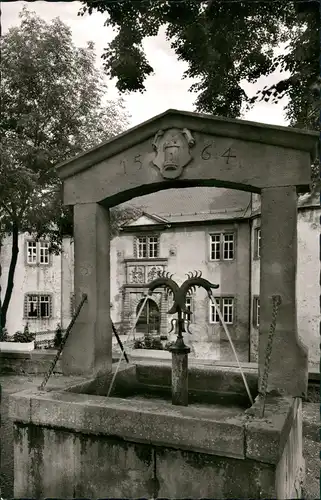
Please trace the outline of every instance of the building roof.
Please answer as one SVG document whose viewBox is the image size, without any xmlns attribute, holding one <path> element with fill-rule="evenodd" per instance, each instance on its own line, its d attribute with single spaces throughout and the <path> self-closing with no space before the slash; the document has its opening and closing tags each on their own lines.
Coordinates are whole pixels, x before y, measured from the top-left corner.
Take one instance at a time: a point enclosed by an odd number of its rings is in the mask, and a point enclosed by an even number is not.
<svg viewBox="0 0 321 500">
<path fill-rule="evenodd" d="M 202 212 L 244 209 L 248 206 L 251 198 L 251 193 L 235 190 L 219 188 L 205 187 L 197 187 L 193 188 L 171 189 L 161 191 L 133 199 L 119 206 L 134 206 L 149 214 L 155 214 L 168 220 L 168 216 L 176 216 L 182 214 L 197 214 Z"/>
<path fill-rule="evenodd" d="M 260 208 L 251 212 L 251 193 L 235 190 L 219 188 L 195 187 L 196 188 L 173 189 L 169 189 L 133 199 L 119 206 L 134 206 L 141 209 L 144 215 L 152 219 L 156 222 L 173 223 L 195 222 L 246 218 L 256 213 L 260 213 Z M 298 202 L 298 208 L 309 207 L 319 207 L 318 195 L 312 195 L 308 193 L 299 197 Z M 128 227 L 131 224 L 123 224 Z"/>
<path fill-rule="evenodd" d="M 141 209 L 144 213 L 155 217 L 159 217 L 171 223 L 180 222 L 204 221 L 208 220 L 237 218 L 249 215 L 251 197 L 250 193 L 236 190 L 202 187 L 194 187 L 196 188 L 173 189 L 169 189 L 133 199 L 119 206 L 134 206 Z"/>
</svg>

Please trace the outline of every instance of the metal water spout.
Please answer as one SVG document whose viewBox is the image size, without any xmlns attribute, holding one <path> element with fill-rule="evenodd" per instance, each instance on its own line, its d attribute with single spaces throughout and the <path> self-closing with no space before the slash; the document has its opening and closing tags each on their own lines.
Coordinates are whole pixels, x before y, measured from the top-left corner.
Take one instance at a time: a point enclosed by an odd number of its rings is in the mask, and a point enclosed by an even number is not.
<svg viewBox="0 0 321 500">
<path fill-rule="evenodd" d="M 172 319 L 172 332 L 174 327 L 173 323 L 176 323 L 175 332 L 177 336 L 175 343 L 170 349 L 172 356 L 172 405 L 188 406 L 188 355 L 191 349 L 185 345 L 183 335 L 187 331 L 191 333 L 188 328 L 189 321 L 184 319 L 183 314 L 192 314 L 192 312 L 187 310 L 186 305 L 186 297 L 190 291 L 196 290 L 196 286 L 204 288 L 210 297 L 212 289 L 217 289 L 220 285 L 213 284 L 202 277 L 202 273 L 196 271 L 193 273 L 187 273 L 188 279 L 179 287 L 170 274 L 164 272 L 158 274 L 160 276 L 147 285 L 149 295 L 157 288 L 164 287 L 173 297 L 173 305 L 167 314 L 177 314 L 177 319 Z M 185 330 L 185 323 L 188 324 Z"/>
</svg>

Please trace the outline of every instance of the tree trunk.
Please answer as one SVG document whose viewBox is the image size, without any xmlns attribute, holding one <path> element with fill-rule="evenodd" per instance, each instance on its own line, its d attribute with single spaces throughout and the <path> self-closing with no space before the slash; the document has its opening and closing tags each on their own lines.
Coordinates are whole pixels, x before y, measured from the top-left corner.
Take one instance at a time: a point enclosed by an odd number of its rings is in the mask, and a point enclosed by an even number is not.
<svg viewBox="0 0 321 500">
<path fill-rule="evenodd" d="M 1 258 L 2 242 L 2 238 L 0 233 L 0 339 L 2 339 L 2 297 L 1 293 L 2 289 L 1 284 L 2 268 L 1 263 Z"/>
<path fill-rule="evenodd" d="M 10 265 L 8 274 L 6 291 L 5 295 L 1 309 L 1 328 L 4 328 L 6 324 L 7 314 L 8 309 L 13 290 L 14 284 L 14 276 L 18 257 L 19 249 L 18 241 L 19 233 L 19 228 L 17 223 L 13 221 L 12 228 L 12 251 Z"/>
</svg>

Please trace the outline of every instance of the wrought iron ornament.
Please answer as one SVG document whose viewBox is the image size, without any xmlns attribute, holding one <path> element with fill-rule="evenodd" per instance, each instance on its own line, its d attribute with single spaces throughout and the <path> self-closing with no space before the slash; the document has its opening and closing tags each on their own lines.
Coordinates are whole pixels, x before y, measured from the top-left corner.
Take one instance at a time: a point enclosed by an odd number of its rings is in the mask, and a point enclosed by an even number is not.
<svg viewBox="0 0 321 500">
<path fill-rule="evenodd" d="M 201 271 L 190 272 L 186 274 L 187 278 L 180 287 L 172 278 L 174 275 L 164 271 L 157 274 L 160 276 L 147 285 L 148 289 L 148 294 L 151 295 L 154 290 L 161 287 L 165 288 L 169 294 L 173 295 L 173 305 L 167 313 L 170 314 L 177 314 L 177 319 L 171 320 L 172 328 L 169 333 L 173 332 L 175 320 L 177 338 L 175 343 L 171 350 L 183 352 L 189 351 L 189 348 L 185 344 L 183 338 L 183 333 L 191 333 L 188 327 L 189 325 L 189 320 L 184 319 L 183 314 L 194 314 L 186 308 L 186 298 L 189 292 L 196 290 L 196 287 L 201 287 L 205 289 L 210 298 L 212 295 L 212 289 L 217 289 L 220 285 L 214 284 L 203 278 Z M 187 323 L 187 329 L 185 329 L 185 323 Z"/>
</svg>

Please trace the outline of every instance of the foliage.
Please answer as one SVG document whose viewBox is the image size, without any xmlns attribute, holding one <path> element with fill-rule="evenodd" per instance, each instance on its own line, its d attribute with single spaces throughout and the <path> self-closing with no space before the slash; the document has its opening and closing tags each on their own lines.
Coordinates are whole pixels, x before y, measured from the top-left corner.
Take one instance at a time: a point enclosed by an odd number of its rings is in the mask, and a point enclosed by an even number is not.
<svg viewBox="0 0 321 500">
<path fill-rule="evenodd" d="M 153 337 L 150 335 L 146 335 L 145 334 L 144 339 L 136 339 L 134 343 L 134 349 L 146 349 L 163 350 L 163 346 L 162 343 L 158 337 Z"/>
<path fill-rule="evenodd" d="M 122 225 L 123 225 L 134 219 L 135 219 L 141 215 L 142 211 L 141 209 L 134 206 L 129 205 L 125 207 L 115 207 L 110 210 L 111 234 L 112 238 L 118 235 Z"/>
<path fill-rule="evenodd" d="M 53 342 L 54 346 L 56 349 L 59 348 L 60 345 L 62 341 L 63 337 L 63 331 L 60 325 L 61 324 L 57 324 L 57 328 L 56 328 L 54 340 Z"/>
<path fill-rule="evenodd" d="M 1 329 L 0 327 L 0 342 L 5 342 L 9 340 L 9 337 L 7 329 L 5 328 Z"/>
<path fill-rule="evenodd" d="M 19 251 L 18 242 L 18 233 L 27 231 L 43 237 L 48 236 L 51 242 L 51 250 L 59 252 L 63 235 L 72 233 L 72 209 L 62 206 L 62 185 L 54 166 L 59 163 L 100 143 L 123 131 L 129 121 L 121 98 L 112 102 L 105 97 L 107 89 L 102 72 L 95 67 L 95 51 L 92 42 L 85 48 L 78 48 L 73 44 L 71 31 L 58 17 L 48 24 L 24 7 L 21 15 L 21 24 L 8 30 L 1 38 L 1 77 L 0 92 L 1 104 L 0 127 L 0 205 L 1 235 L 12 235 L 12 254 L 6 291 L 1 310 L 1 326 L 5 325 L 6 315 L 14 284 L 14 274 Z"/>
<path fill-rule="evenodd" d="M 79 15 L 90 14 L 94 11 L 107 13 L 106 26 L 114 28 L 117 33 L 102 55 L 106 73 L 117 80 L 117 87 L 122 92 L 135 91 L 144 92 L 146 78 L 153 73 L 153 68 L 147 59 L 143 47 L 145 37 L 156 36 L 161 26 L 166 28 L 166 36 L 179 59 L 189 65 L 183 76 L 196 79 L 190 90 L 198 93 L 195 104 L 197 111 L 230 117 L 239 117 L 244 109 L 251 107 L 258 100 L 276 102 L 285 95 L 290 99 L 285 111 L 291 126 L 318 128 L 320 97 L 319 56 L 319 0 L 279 0 L 268 2 L 219 0 L 202 1 L 196 0 L 120 0 L 116 2 L 99 0 L 82 2 L 83 6 Z M 261 77 L 270 75 L 276 68 L 283 72 L 290 72 L 290 76 L 285 75 L 275 85 L 261 89 L 254 99 L 246 93 L 242 85 L 243 80 L 254 83 Z M 282 55 L 277 55 L 275 49 L 282 43 L 287 46 Z"/>
<path fill-rule="evenodd" d="M 165 345 L 164 349 L 170 351 L 171 347 L 175 344 L 175 341 L 170 341 L 172 342 L 167 342 Z"/>
<path fill-rule="evenodd" d="M 18 331 L 14 334 L 13 341 L 15 342 L 22 343 L 33 342 L 31 341 L 35 340 L 35 333 L 30 332 L 29 329 L 28 323 L 27 323 L 24 328 L 24 332 Z"/>
</svg>

